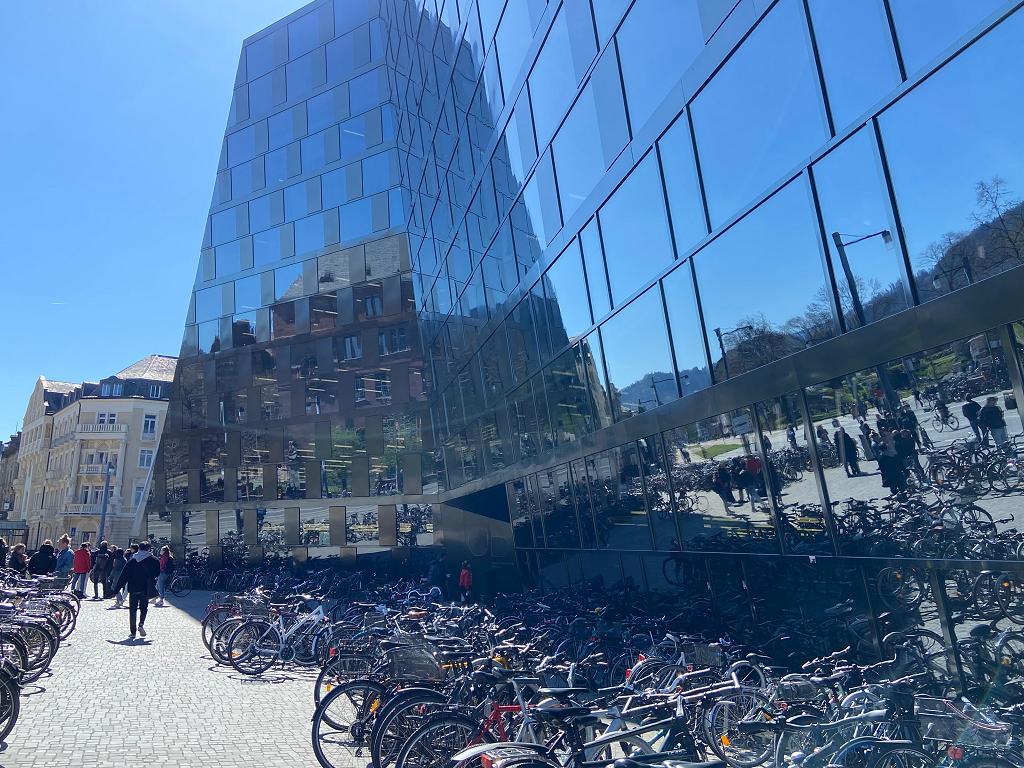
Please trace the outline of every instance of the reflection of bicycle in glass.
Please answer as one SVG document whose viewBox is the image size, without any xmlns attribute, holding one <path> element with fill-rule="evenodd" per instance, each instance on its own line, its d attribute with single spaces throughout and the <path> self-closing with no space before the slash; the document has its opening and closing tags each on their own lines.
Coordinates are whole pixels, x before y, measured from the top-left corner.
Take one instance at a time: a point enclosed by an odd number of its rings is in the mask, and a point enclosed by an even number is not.
<svg viewBox="0 0 1024 768">
<path fill-rule="evenodd" d="M 686 515 L 693 514 L 707 513 L 709 509 L 708 501 L 704 495 L 697 492 L 685 490 L 676 494 L 676 508 L 680 514 Z M 665 516 L 671 515 L 670 508 Z"/>
<path fill-rule="evenodd" d="M 959 419 L 956 416 L 949 412 L 947 408 L 941 408 L 937 406 L 933 409 L 932 420 L 932 426 L 941 433 L 945 428 L 951 431 L 957 431 L 960 427 Z"/>
</svg>

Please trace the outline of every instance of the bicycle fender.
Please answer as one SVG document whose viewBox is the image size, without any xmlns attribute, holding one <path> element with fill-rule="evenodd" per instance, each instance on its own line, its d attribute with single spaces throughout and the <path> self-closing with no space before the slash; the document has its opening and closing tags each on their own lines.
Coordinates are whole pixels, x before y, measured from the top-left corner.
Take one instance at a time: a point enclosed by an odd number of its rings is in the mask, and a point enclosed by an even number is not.
<svg viewBox="0 0 1024 768">
<path fill-rule="evenodd" d="M 494 742 L 496 743 L 479 744 L 456 753 L 451 759 L 453 764 L 458 765 L 466 761 L 470 760 L 490 751 L 504 748 L 511 749 L 511 748 L 525 750 L 541 755 L 547 756 L 550 752 L 544 745 L 531 742 Z"/>
</svg>

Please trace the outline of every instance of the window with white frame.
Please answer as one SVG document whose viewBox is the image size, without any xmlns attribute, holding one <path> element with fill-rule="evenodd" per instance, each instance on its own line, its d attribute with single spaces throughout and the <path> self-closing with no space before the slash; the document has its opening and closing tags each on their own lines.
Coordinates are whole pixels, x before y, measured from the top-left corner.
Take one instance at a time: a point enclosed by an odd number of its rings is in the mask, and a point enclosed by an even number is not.
<svg viewBox="0 0 1024 768">
<path fill-rule="evenodd" d="M 141 449 L 139 453 L 139 462 L 138 466 L 141 468 L 150 468 L 152 465 L 154 452 L 150 449 Z"/>
<path fill-rule="evenodd" d="M 106 425 L 113 425 L 117 423 L 117 413 L 97 413 L 97 424 Z"/>
<path fill-rule="evenodd" d="M 149 384 L 149 397 L 152 399 L 158 399 L 162 397 L 162 384 Z"/>
<path fill-rule="evenodd" d="M 144 437 L 152 438 L 156 435 L 157 416 L 152 414 L 146 414 L 144 417 L 143 430 L 142 432 Z"/>
<path fill-rule="evenodd" d="M 143 495 L 145 491 L 145 484 L 136 484 L 133 495 L 133 509 L 138 507 L 143 499 Z"/>
</svg>

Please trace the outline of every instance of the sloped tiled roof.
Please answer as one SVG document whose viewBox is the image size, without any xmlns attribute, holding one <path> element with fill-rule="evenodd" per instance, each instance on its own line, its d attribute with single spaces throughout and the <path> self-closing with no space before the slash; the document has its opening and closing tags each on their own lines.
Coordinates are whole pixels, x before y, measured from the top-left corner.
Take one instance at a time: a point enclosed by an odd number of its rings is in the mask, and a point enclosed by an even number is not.
<svg viewBox="0 0 1024 768">
<path fill-rule="evenodd" d="M 49 380 L 42 376 L 44 391 L 60 394 L 68 394 L 74 391 L 79 385 L 65 382 Z"/>
<path fill-rule="evenodd" d="M 169 382 L 173 381 L 177 358 L 164 355 L 149 355 L 115 374 L 118 379 L 139 379 Z"/>
</svg>

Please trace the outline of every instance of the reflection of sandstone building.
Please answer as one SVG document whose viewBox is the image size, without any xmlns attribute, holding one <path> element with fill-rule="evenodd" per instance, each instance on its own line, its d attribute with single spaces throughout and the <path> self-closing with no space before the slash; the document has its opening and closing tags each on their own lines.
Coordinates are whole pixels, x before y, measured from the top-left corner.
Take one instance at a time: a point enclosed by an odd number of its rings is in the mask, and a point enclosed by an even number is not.
<svg viewBox="0 0 1024 768">
<path fill-rule="evenodd" d="M 169 388 L 177 361 L 172 357 L 152 355 L 97 383 L 72 384 L 39 378 L 26 411 L 19 460 L 20 467 L 13 515 L 27 524 L 29 545 L 68 532 L 76 542 L 90 539 L 97 533 L 105 483 L 110 475 L 106 528 L 107 539 L 126 542 L 135 513 L 147 494 L 158 439 L 164 423 Z"/>
<path fill-rule="evenodd" d="M 0 517 L 6 518 L 13 508 L 15 493 L 15 486 L 18 476 L 18 457 L 21 432 L 11 436 L 9 440 L 0 446 Z"/>
</svg>

